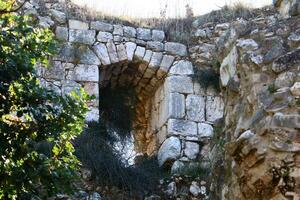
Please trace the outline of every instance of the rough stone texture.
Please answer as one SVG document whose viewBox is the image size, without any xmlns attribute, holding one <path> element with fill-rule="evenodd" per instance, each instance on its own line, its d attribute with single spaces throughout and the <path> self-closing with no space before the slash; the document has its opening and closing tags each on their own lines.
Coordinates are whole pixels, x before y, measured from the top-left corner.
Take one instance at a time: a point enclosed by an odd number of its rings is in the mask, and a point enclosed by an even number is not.
<svg viewBox="0 0 300 200">
<path fill-rule="evenodd" d="M 136 36 L 136 29 L 132 27 L 125 26 L 123 27 L 124 35 L 124 36 L 129 37 L 135 38 Z"/>
<path fill-rule="evenodd" d="M 185 115 L 185 99 L 184 95 L 177 93 L 171 93 L 168 98 L 168 117 L 172 118 L 177 119 L 183 118 Z"/>
<path fill-rule="evenodd" d="M 158 152 L 158 160 L 159 166 L 162 166 L 169 163 L 169 162 L 173 162 L 178 158 L 179 158 L 181 151 L 181 143 L 179 139 L 175 137 L 171 137 L 167 139 L 164 142 L 161 146 Z"/>
<path fill-rule="evenodd" d="M 152 40 L 160 42 L 164 41 L 165 37 L 165 33 L 163 31 L 159 30 L 152 30 Z"/>
<path fill-rule="evenodd" d="M 133 59 L 134 53 L 136 49 L 137 45 L 135 43 L 131 42 L 126 42 L 128 43 L 125 43 L 127 55 L 127 59 L 130 61 L 134 60 Z"/>
<path fill-rule="evenodd" d="M 295 82 L 295 83 L 291 88 L 290 90 L 293 95 L 299 97 L 300 95 L 300 82 Z"/>
<path fill-rule="evenodd" d="M 188 95 L 186 101 L 186 107 L 187 119 L 190 120 L 198 122 L 205 121 L 205 99 L 203 96 L 195 95 Z"/>
<path fill-rule="evenodd" d="M 165 85 L 165 90 L 171 92 L 177 92 L 186 94 L 193 93 L 193 83 L 191 78 L 186 76 L 169 76 L 171 77 L 167 77 L 165 81 L 167 83 L 163 84 Z"/>
<path fill-rule="evenodd" d="M 88 30 L 89 28 L 89 27 L 88 23 L 76 20 L 69 20 L 69 29 L 73 29 Z"/>
<path fill-rule="evenodd" d="M 288 69 L 290 68 L 294 68 L 299 67 L 300 63 L 300 48 L 297 49 L 284 55 L 280 57 L 274 61 L 272 67 L 273 71 L 278 73 Z"/>
<path fill-rule="evenodd" d="M 109 57 L 107 48 L 105 44 L 99 43 L 101 44 L 98 44 L 93 47 L 94 51 L 100 60 L 103 65 L 107 65 L 111 64 L 110 59 Z"/>
<path fill-rule="evenodd" d="M 236 68 L 238 55 L 237 54 L 237 49 L 234 47 L 230 52 L 226 58 L 223 61 L 220 68 L 220 74 L 221 82 L 223 86 L 227 86 L 228 82 L 229 84 L 230 79 L 232 79 L 236 73 Z"/>
<path fill-rule="evenodd" d="M 111 40 L 113 40 L 113 35 L 111 33 L 107 32 L 99 32 L 97 36 L 97 40 L 100 42 L 106 43 L 107 42 Z"/>
<path fill-rule="evenodd" d="M 186 142 L 185 145 L 184 154 L 190 159 L 196 159 L 199 153 L 199 149 L 200 150 L 199 144 L 192 142 Z"/>
<path fill-rule="evenodd" d="M 165 51 L 171 54 L 176 55 L 183 56 L 187 56 L 187 47 L 185 45 L 178 43 L 171 42 L 167 42 L 166 44 L 165 42 Z"/>
<path fill-rule="evenodd" d="M 207 97 L 206 106 L 206 119 L 207 121 L 214 122 L 223 117 L 224 108 L 224 104 L 222 98 L 220 97 L 213 97 L 209 96 Z"/>
<path fill-rule="evenodd" d="M 175 65 L 171 67 L 169 74 L 174 75 L 192 75 L 194 74 L 193 67 L 192 63 L 189 61 L 183 60 L 179 60 L 181 61 L 178 61 Z"/>
<path fill-rule="evenodd" d="M 185 120 L 169 119 L 168 122 L 168 135 L 172 135 L 189 136 L 197 136 L 197 124 L 194 122 L 189 121 Z"/>
<path fill-rule="evenodd" d="M 214 133 L 213 127 L 209 124 L 203 123 L 199 123 L 198 126 L 198 134 L 200 138 L 211 138 L 213 135 L 213 131 Z"/>
<path fill-rule="evenodd" d="M 62 27 L 58 26 L 59 27 L 56 27 L 55 35 L 58 40 L 67 41 L 68 41 L 68 37 L 69 35 L 68 29 L 66 27 Z"/>
<path fill-rule="evenodd" d="M 114 27 L 113 26 L 113 25 L 99 21 L 92 21 L 90 26 L 92 27 L 90 28 L 98 31 L 108 32 L 112 32 Z"/>
<path fill-rule="evenodd" d="M 67 74 L 67 79 L 77 81 L 92 81 L 97 82 L 99 79 L 99 75 L 98 66 L 94 65 L 84 65 L 80 64 L 75 67 L 74 70 L 70 71 L 68 75 Z"/>
<path fill-rule="evenodd" d="M 95 38 L 96 32 L 92 30 L 82 30 L 70 29 L 69 32 L 69 40 L 70 42 L 74 42 L 86 44 L 90 45 L 94 43 L 95 42 Z"/>
<path fill-rule="evenodd" d="M 150 29 L 138 28 L 136 29 L 137 33 L 137 38 L 143 40 L 151 40 L 151 31 Z"/>
</svg>

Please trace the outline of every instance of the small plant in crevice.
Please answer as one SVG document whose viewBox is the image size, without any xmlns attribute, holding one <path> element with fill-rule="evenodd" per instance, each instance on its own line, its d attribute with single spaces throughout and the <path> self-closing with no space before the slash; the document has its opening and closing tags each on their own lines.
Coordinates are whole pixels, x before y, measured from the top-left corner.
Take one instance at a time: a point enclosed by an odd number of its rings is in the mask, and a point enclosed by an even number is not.
<svg viewBox="0 0 300 200">
<path fill-rule="evenodd" d="M 267 89 L 268 89 L 268 91 L 272 94 L 276 92 L 277 90 L 276 86 L 274 85 L 276 84 L 270 84 Z"/>
<path fill-rule="evenodd" d="M 196 68 L 195 70 L 194 77 L 193 76 L 194 81 L 195 81 L 199 82 L 202 87 L 206 89 L 210 86 L 211 86 L 218 91 L 220 91 L 219 78 L 220 75 L 212 69 L 200 69 Z"/>
</svg>

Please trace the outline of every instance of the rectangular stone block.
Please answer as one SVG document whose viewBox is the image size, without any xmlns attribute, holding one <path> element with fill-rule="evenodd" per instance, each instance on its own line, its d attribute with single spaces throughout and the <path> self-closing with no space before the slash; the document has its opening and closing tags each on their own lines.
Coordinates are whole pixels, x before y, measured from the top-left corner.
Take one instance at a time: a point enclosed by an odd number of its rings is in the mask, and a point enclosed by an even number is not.
<svg viewBox="0 0 300 200">
<path fill-rule="evenodd" d="M 165 43 L 165 51 L 171 54 L 176 55 L 183 56 L 187 56 L 187 48 L 184 44 L 172 42 L 169 42 Z"/>
<path fill-rule="evenodd" d="M 113 26 L 113 25 L 99 21 L 92 21 L 91 24 L 91 29 L 97 30 L 97 31 L 112 32 L 114 27 Z"/>
<path fill-rule="evenodd" d="M 170 136 L 174 135 L 181 136 L 197 136 L 197 125 L 195 122 L 184 120 L 173 119 L 169 119 L 168 122 L 168 131 L 167 135 Z"/>
<path fill-rule="evenodd" d="M 205 98 L 204 96 L 196 95 L 188 95 L 186 101 L 187 119 L 198 122 L 205 121 Z"/>
<path fill-rule="evenodd" d="M 192 78 L 187 76 L 171 76 L 166 78 L 164 86 L 165 86 L 165 91 L 172 92 L 176 92 L 186 94 L 192 94 L 193 92 L 193 85 Z"/>
<path fill-rule="evenodd" d="M 133 59 L 134 53 L 136 49 L 137 45 L 135 43 L 131 42 L 126 42 L 125 44 L 126 48 L 127 56 L 128 61 L 132 61 Z"/>
<path fill-rule="evenodd" d="M 119 60 L 119 61 L 123 61 L 127 60 L 127 54 L 125 46 L 122 44 L 118 45 L 117 46 L 117 52 Z"/>
<path fill-rule="evenodd" d="M 160 79 L 166 74 L 167 74 L 174 61 L 175 57 L 174 59 L 174 56 L 166 55 L 164 55 L 161 62 L 160 67 L 157 73 L 157 77 Z"/>
<path fill-rule="evenodd" d="M 206 102 L 206 120 L 210 122 L 215 122 L 217 120 L 222 118 L 223 117 L 224 107 L 224 103 L 221 97 L 215 96 L 208 96 Z"/>
<path fill-rule="evenodd" d="M 68 41 L 68 35 L 69 37 L 68 28 L 64 27 L 57 26 L 55 31 L 55 35 L 58 40 L 67 41 Z"/>
<path fill-rule="evenodd" d="M 183 118 L 185 115 L 185 98 L 183 94 L 175 93 L 170 93 L 167 98 L 168 98 L 168 109 L 162 109 L 165 110 L 169 113 L 167 113 L 168 118 L 179 119 Z"/>
<path fill-rule="evenodd" d="M 146 51 L 144 47 L 138 46 L 137 47 L 135 51 L 134 57 L 139 60 L 142 60 L 145 54 L 145 50 Z"/>
<path fill-rule="evenodd" d="M 109 65 L 111 64 L 107 48 L 105 44 L 100 43 L 98 44 L 94 46 L 93 45 L 93 49 L 96 54 L 100 60 L 103 65 Z"/>
<path fill-rule="evenodd" d="M 88 65 L 78 64 L 74 69 L 73 71 L 69 71 L 69 74 L 67 75 L 67 79 L 77 81 L 95 82 L 98 82 L 99 80 L 99 71 L 98 66 L 94 65 Z"/>
<path fill-rule="evenodd" d="M 117 54 L 117 50 L 115 44 L 112 42 L 108 42 L 106 45 L 108 52 L 111 63 L 115 63 L 119 62 L 118 56 Z"/>
<path fill-rule="evenodd" d="M 155 71 L 159 68 L 161 61 L 162 61 L 163 55 L 161 52 L 153 52 L 148 68 L 149 69 L 151 69 Z"/>
<path fill-rule="evenodd" d="M 97 40 L 100 42 L 106 43 L 107 42 L 111 40 L 113 40 L 113 35 L 109 32 L 99 32 L 97 36 Z"/>
<path fill-rule="evenodd" d="M 69 20 L 69 28 L 72 29 L 88 30 L 89 28 L 89 24 L 85 22 L 77 20 Z"/>
<path fill-rule="evenodd" d="M 95 41 L 96 34 L 95 30 L 82 30 L 70 29 L 69 32 L 69 41 L 72 42 L 80 43 L 85 44 L 92 45 Z"/>
</svg>

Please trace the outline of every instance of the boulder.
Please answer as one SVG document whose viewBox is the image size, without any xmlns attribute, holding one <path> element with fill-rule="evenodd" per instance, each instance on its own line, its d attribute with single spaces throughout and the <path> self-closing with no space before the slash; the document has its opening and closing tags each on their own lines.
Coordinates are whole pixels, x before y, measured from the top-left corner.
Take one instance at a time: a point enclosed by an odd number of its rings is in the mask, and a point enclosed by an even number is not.
<svg viewBox="0 0 300 200">
<path fill-rule="evenodd" d="M 181 144 L 180 140 L 176 137 L 170 137 L 166 139 L 161 146 L 158 152 L 158 160 L 159 166 L 162 166 L 171 163 L 169 162 L 173 162 L 180 157 L 181 153 Z"/>
</svg>

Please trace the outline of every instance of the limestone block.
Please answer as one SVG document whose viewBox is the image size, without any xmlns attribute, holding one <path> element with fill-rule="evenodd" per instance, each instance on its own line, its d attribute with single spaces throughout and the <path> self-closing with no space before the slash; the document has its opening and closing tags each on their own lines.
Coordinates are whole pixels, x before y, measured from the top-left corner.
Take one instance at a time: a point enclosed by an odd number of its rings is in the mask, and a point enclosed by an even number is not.
<svg viewBox="0 0 300 200">
<path fill-rule="evenodd" d="M 96 54 L 100 60 L 103 65 L 109 65 L 111 64 L 107 48 L 105 44 L 100 43 L 98 44 L 94 46 L 93 45 L 93 49 Z"/>
<path fill-rule="evenodd" d="M 135 43 L 131 42 L 126 42 L 125 44 L 127 57 L 128 61 L 132 61 L 133 59 L 134 53 L 136 49 L 137 45 Z"/>
<path fill-rule="evenodd" d="M 166 139 L 161 146 L 158 152 L 158 160 L 159 166 L 162 166 L 171 162 L 173 162 L 178 158 L 180 157 L 181 151 L 181 144 L 180 140 L 176 137 L 171 137 L 167 139 Z"/>
<path fill-rule="evenodd" d="M 209 124 L 203 123 L 199 123 L 198 126 L 198 134 L 200 138 L 212 138 L 213 136 L 214 131 L 212 126 Z"/>
<path fill-rule="evenodd" d="M 164 31 L 158 30 L 152 30 L 152 40 L 155 41 L 161 42 L 164 41 L 165 37 L 165 35 Z"/>
<path fill-rule="evenodd" d="M 165 74 L 167 74 L 174 61 L 175 57 L 174 59 L 174 56 L 168 55 L 164 55 L 161 62 L 159 70 L 157 72 L 157 76 L 160 80 Z"/>
<path fill-rule="evenodd" d="M 193 83 L 194 87 L 194 94 L 199 95 L 204 95 L 205 93 L 205 89 L 200 83 L 196 82 Z"/>
<path fill-rule="evenodd" d="M 168 92 L 176 92 L 180 93 L 189 94 L 193 93 L 193 83 L 191 77 L 185 76 L 171 76 L 166 78 L 164 86 L 165 86 L 165 91 Z"/>
<path fill-rule="evenodd" d="M 70 29 L 69 32 L 69 40 L 70 42 L 74 42 L 79 43 L 86 44 L 90 45 L 94 43 L 95 41 L 96 32 L 93 30 L 82 30 Z"/>
<path fill-rule="evenodd" d="M 238 55 L 236 47 L 234 47 L 223 61 L 220 68 L 220 74 L 221 82 L 223 86 L 227 86 L 231 78 L 232 79 L 236 73 L 237 59 Z"/>
<path fill-rule="evenodd" d="M 62 83 L 62 94 L 65 95 L 69 94 L 71 92 L 80 88 L 81 88 L 81 85 L 78 83 L 74 81 L 70 80 L 63 80 Z"/>
<path fill-rule="evenodd" d="M 59 80 L 63 80 L 65 76 L 65 73 L 64 68 L 61 62 L 57 61 L 51 62 L 51 64 L 49 67 L 45 68 L 43 68 L 44 73 L 42 74 L 43 78 L 50 79 Z"/>
<path fill-rule="evenodd" d="M 92 50 L 85 46 L 81 46 L 76 49 L 75 58 L 75 62 L 77 59 L 77 55 L 80 59 L 80 63 L 82 64 L 93 65 L 100 65 L 101 63 L 99 59 L 96 55 Z"/>
<path fill-rule="evenodd" d="M 176 55 L 183 56 L 187 56 L 187 47 L 184 45 L 180 43 L 171 42 L 167 42 L 166 44 L 165 42 L 165 51 L 171 54 Z"/>
<path fill-rule="evenodd" d="M 65 13 L 54 9 L 51 9 L 49 10 L 50 14 L 54 20 L 61 24 L 65 23 L 66 21 L 66 15 Z"/>
<path fill-rule="evenodd" d="M 224 103 L 221 97 L 217 97 L 209 96 L 207 97 L 206 106 L 206 120 L 210 122 L 215 122 L 217 120 L 222 118 L 223 117 Z"/>
<path fill-rule="evenodd" d="M 90 107 L 88 112 L 85 118 L 86 121 L 88 122 L 95 121 L 99 121 L 99 109 L 94 107 Z"/>
<path fill-rule="evenodd" d="M 135 51 L 134 57 L 139 60 L 142 60 L 145 54 L 145 50 L 146 51 L 144 47 L 138 46 L 137 47 Z"/>
<path fill-rule="evenodd" d="M 149 69 L 156 71 L 159 67 L 163 57 L 163 54 L 160 52 L 153 52 L 148 68 Z"/>
<path fill-rule="evenodd" d="M 136 29 L 132 27 L 126 26 L 123 27 L 124 36 L 126 37 L 135 38 L 136 36 Z"/>
<path fill-rule="evenodd" d="M 284 72 L 280 74 L 279 74 L 275 81 L 275 87 L 277 88 L 290 87 L 292 86 L 294 82 L 296 77 L 297 77 L 297 74 L 293 72 Z"/>
<path fill-rule="evenodd" d="M 112 32 L 114 28 L 113 25 L 99 21 L 92 21 L 91 24 L 91 29 L 93 29 L 99 31 L 108 32 Z"/>
<path fill-rule="evenodd" d="M 67 41 L 68 41 L 68 35 L 69 37 L 68 28 L 64 27 L 57 26 L 55 31 L 55 35 L 58 40 Z"/>
<path fill-rule="evenodd" d="M 87 65 L 79 64 L 73 69 L 75 70 L 70 71 L 68 75 L 67 74 L 67 79 L 77 81 L 97 82 L 99 81 L 99 73 L 98 66 L 94 65 Z"/>
<path fill-rule="evenodd" d="M 112 33 L 108 32 L 102 32 L 100 31 L 97 36 L 97 40 L 100 42 L 104 42 L 105 43 L 111 40 L 113 40 L 113 36 Z"/>
<path fill-rule="evenodd" d="M 136 29 L 137 33 L 137 38 L 139 39 L 148 41 L 151 40 L 151 30 L 149 29 L 142 28 L 138 28 Z"/>
<path fill-rule="evenodd" d="M 58 54 L 55 57 L 54 55 L 54 60 L 58 60 L 66 62 L 74 62 L 75 58 L 75 49 L 72 45 L 71 43 L 67 43 L 63 45 L 62 46 L 59 50 Z"/>
<path fill-rule="evenodd" d="M 123 44 L 119 44 L 118 46 L 117 44 L 117 52 L 119 61 L 123 61 L 127 60 L 127 54 L 125 46 Z"/>
<path fill-rule="evenodd" d="M 185 145 L 184 153 L 188 158 L 194 160 L 192 159 L 196 159 L 200 151 L 200 147 L 199 144 L 192 142 L 186 142 Z"/>
<path fill-rule="evenodd" d="M 149 63 L 152 57 L 153 53 L 151 50 L 146 50 L 145 54 L 143 58 L 143 62 L 144 61 L 147 63 Z"/>
<path fill-rule="evenodd" d="M 300 128 L 300 115 L 298 114 L 288 114 L 276 113 L 273 117 L 272 124 L 273 126 L 278 127 L 295 128 Z"/>
<path fill-rule="evenodd" d="M 108 52 L 111 63 L 115 63 L 119 62 L 118 56 L 117 54 L 117 50 L 115 44 L 111 41 L 106 44 L 106 45 Z"/>
<path fill-rule="evenodd" d="M 295 83 L 290 89 L 291 93 L 295 96 L 296 96 L 300 97 L 300 82 L 295 82 Z"/>
<path fill-rule="evenodd" d="M 197 136 L 197 125 L 195 122 L 184 120 L 173 119 L 169 119 L 168 122 L 168 135 L 187 136 Z"/>
<path fill-rule="evenodd" d="M 170 93 L 167 98 L 168 104 L 168 110 L 166 110 L 168 113 L 168 118 L 180 119 L 184 117 L 185 115 L 185 98 L 183 94 L 175 93 Z M 164 108 L 163 110 L 165 110 Z"/>
<path fill-rule="evenodd" d="M 179 61 L 171 67 L 169 74 L 174 75 L 192 75 L 194 74 L 193 67 L 192 63 L 189 61 L 183 60 L 181 60 Z"/>
<path fill-rule="evenodd" d="M 187 119 L 190 120 L 198 122 L 205 121 L 205 98 L 204 96 L 196 95 L 188 95 L 186 101 L 186 107 Z"/>
<path fill-rule="evenodd" d="M 116 25 L 112 26 L 114 27 L 113 33 L 114 35 L 118 35 L 123 36 L 123 27 L 120 25 Z"/>
<path fill-rule="evenodd" d="M 160 42 L 156 41 L 148 41 L 147 44 L 147 48 L 155 51 L 163 51 L 164 49 L 164 44 Z"/>
<path fill-rule="evenodd" d="M 274 61 L 272 65 L 272 70 L 275 72 L 279 73 L 291 68 L 295 68 L 299 67 L 300 63 L 300 48 L 299 48 L 295 50 L 286 54 L 281 56 Z"/>
<path fill-rule="evenodd" d="M 88 23 L 76 20 L 69 20 L 69 29 L 73 29 L 88 30 L 89 28 L 89 27 Z"/>
<path fill-rule="evenodd" d="M 244 50 L 245 51 L 252 51 L 258 49 L 259 46 L 258 45 L 253 39 L 240 39 L 236 41 L 238 42 L 237 43 L 236 47 L 237 46 Z"/>
</svg>

